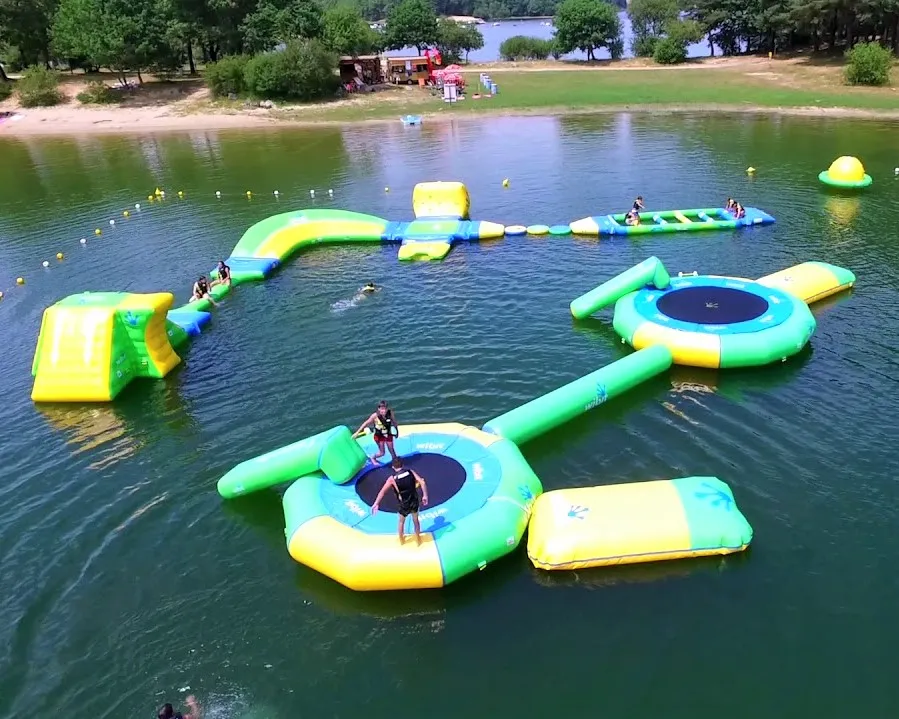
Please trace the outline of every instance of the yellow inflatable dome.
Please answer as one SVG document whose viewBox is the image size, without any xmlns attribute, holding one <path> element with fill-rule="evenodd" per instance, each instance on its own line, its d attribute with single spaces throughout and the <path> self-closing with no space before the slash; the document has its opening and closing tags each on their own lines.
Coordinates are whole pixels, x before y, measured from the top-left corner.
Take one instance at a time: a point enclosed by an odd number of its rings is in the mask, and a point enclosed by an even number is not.
<svg viewBox="0 0 899 719">
<path fill-rule="evenodd" d="M 833 161 L 828 170 L 819 174 L 819 180 L 823 183 L 831 186 L 843 188 L 859 188 L 866 187 L 872 183 L 872 178 L 865 173 L 865 168 L 858 158 L 851 156 L 842 156 Z"/>
</svg>

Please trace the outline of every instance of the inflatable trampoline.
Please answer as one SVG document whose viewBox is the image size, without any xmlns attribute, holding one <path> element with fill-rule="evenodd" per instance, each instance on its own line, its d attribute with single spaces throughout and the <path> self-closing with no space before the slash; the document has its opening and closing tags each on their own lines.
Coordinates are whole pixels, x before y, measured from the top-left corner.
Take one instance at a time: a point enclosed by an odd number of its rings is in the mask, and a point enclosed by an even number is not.
<svg viewBox="0 0 899 719">
<path fill-rule="evenodd" d="M 571 313 L 578 318 L 583 318 L 610 304 L 615 303 L 613 325 L 617 333 L 636 349 L 659 345 L 669 348 L 676 364 L 715 368 L 758 366 L 785 359 L 797 353 L 806 345 L 816 328 L 816 322 L 808 307 L 809 303 L 851 287 L 856 277 L 848 270 L 824 263 L 807 263 L 757 280 L 699 275 L 671 278 L 659 259 L 654 256 L 571 302 Z"/>
<path fill-rule="evenodd" d="M 441 587 L 485 566 L 516 548 L 527 526 L 533 501 L 543 490 L 540 482 L 513 442 L 460 423 L 404 426 L 395 442 L 396 451 L 428 484 L 429 502 L 419 514 L 424 542 L 419 547 L 410 535 L 402 546 L 397 539 L 396 496 L 388 492 L 375 516 L 370 507 L 392 469 L 366 460 L 377 449 L 370 435 L 354 440 L 345 426 L 241 463 L 219 481 L 219 493 L 228 498 L 296 479 L 283 496 L 288 551 L 294 559 L 355 590 L 415 589 Z"/>
<path fill-rule="evenodd" d="M 745 207 L 745 216 L 739 219 L 723 208 L 653 211 L 639 213 L 640 222 L 636 225 L 626 225 L 624 213 L 589 217 L 571 223 L 570 227 L 573 234 L 594 236 L 601 235 L 636 235 L 652 233 L 666 233 L 734 229 L 775 223 L 775 218 L 762 210 L 751 207 Z"/>
</svg>

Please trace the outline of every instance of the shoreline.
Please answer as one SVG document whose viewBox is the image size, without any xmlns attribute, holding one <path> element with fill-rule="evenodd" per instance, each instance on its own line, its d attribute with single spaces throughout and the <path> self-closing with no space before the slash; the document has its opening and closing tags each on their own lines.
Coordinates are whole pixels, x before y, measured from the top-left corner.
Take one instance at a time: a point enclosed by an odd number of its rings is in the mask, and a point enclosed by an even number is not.
<svg viewBox="0 0 899 719">
<path fill-rule="evenodd" d="M 402 114 L 421 115 L 425 124 L 490 117 L 550 117 L 624 113 L 660 114 L 721 113 L 890 121 L 899 120 L 899 99 L 894 88 L 850 88 L 839 84 L 840 65 L 821 63 L 809 66 L 807 57 L 774 60 L 754 57 L 710 58 L 680 66 L 652 66 L 641 60 L 594 64 L 554 62 L 488 63 L 470 65 L 464 71 L 473 92 L 477 87 L 477 72 L 495 73 L 503 90 L 494 102 L 471 100 L 451 107 L 417 88 L 391 87 L 377 92 L 311 105 L 278 104 L 269 110 L 241 101 L 214 101 L 200 78 L 165 83 L 149 80 L 136 94 L 120 105 L 82 106 L 74 98 L 89 79 L 77 76 L 61 78 L 60 89 L 68 100 L 54 107 L 22 109 L 12 98 L 0 103 L 0 111 L 19 115 L 0 119 L 0 137 L 127 135 L 349 126 L 396 123 Z M 745 90 L 720 103 L 718 92 L 690 93 L 692 87 L 742 82 Z"/>
<path fill-rule="evenodd" d="M 377 126 L 397 123 L 398 118 L 382 118 L 347 120 L 278 117 L 270 114 L 234 113 L 201 113 L 189 115 L 148 115 L 126 109 L 114 110 L 79 110 L 42 117 L 40 111 L 31 111 L 18 121 L 8 119 L 0 125 L 0 138 L 12 138 L 185 133 L 242 130 L 310 129 L 317 127 L 338 128 Z M 424 123 L 440 124 L 461 120 L 483 120 L 493 118 L 559 117 L 627 113 L 666 115 L 700 113 L 783 116 L 867 120 L 899 120 L 899 110 L 874 110 L 834 107 L 777 107 L 753 105 L 702 104 L 636 104 L 632 105 L 603 105 L 577 108 L 551 107 L 524 109 L 499 109 L 495 111 L 421 114 Z"/>
</svg>

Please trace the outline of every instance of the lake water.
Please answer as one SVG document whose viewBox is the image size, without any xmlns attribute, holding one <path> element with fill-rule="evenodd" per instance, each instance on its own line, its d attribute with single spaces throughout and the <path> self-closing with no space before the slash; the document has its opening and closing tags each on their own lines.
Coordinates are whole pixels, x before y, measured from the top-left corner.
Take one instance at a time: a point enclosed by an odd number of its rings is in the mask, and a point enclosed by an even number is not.
<svg viewBox="0 0 899 719">
<path fill-rule="evenodd" d="M 755 717 L 768 716 L 893 717 L 892 661 L 899 636 L 895 613 L 899 487 L 896 480 L 899 251 L 896 241 L 899 138 L 895 125 L 775 117 L 623 114 L 593 117 L 469 119 L 404 131 L 399 123 L 350 129 L 0 142 L 0 330 L 3 346 L 0 463 L 0 717 L 149 717 L 161 702 L 194 692 L 216 718 L 459 716 Z M 278 492 L 224 503 L 214 483 L 234 463 L 340 423 L 357 425 L 382 396 L 392 400 L 402 421 L 462 421 L 476 424 L 626 354 L 606 315 L 574 324 L 567 309 L 571 298 L 655 253 L 672 270 L 758 276 L 813 258 L 851 267 L 859 277 L 856 291 L 814 309 L 820 327 L 807 350 L 783 365 L 745 371 L 676 369 L 523 448 L 547 489 L 706 474 L 728 481 L 756 534 L 750 551 L 733 557 L 548 575 L 531 569 L 523 550 L 444 591 L 357 595 L 290 560 L 285 548 Z M 228 252 L 248 225 L 279 211 L 311 206 L 348 208 L 396 219 L 409 218 L 412 185 L 431 179 L 462 179 L 472 191 L 474 217 L 509 223 L 555 223 L 627 207 L 638 192 L 656 209 L 714 205 L 730 195 L 775 214 L 777 224 L 749 231 L 622 239 L 522 238 L 458 247 L 441 263 L 400 265 L 394 247 L 329 248 L 298 256 L 267 282 L 241 287 L 216 311 L 210 330 L 191 344 L 184 365 L 164 381 L 139 381 L 112 405 L 35 407 L 29 399 L 31 358 L 44 307 L 82 290 L 174 291 L 184 301 L 194 277 Z M 876 183 L 857 198 L 822 193 L 815 175 L 842 152 L 863 156 Z M 331 309 L 371 278 L 386 290 L 342 312 Z M 172 199 L 150 205 L 144 198 L 159 185 Z M 139 201 L 144 207 L 125 221 L 121 213 Z"/>
<path fill-rule="evenodd" d="M 500 45 L 508 38 L 519 35 L 549 39 L 553 37 L 555 32 L 551 18 L 541 19 L 506 20 L 495 23 L 491 22 L 476 26 L 484 38 L 484 47 L 469 54 L 468 61 L 480 63 L 500 61 Z M 619 15 L 625 48 L 625 57 L 632 57 L 631 47 L 633 32 L 629 17 L 623 10 Z M 704 42 L 688 46 L 688 56 L 692 58 L 705 57 L 709 56 L 709 45 Z M 388 56 L 402 56 L 417 55 L 416 48 L 404 48 L 403 50 L 386 52 Z M 586 53 L 576 51 L 563 56 L 569 60 L 586 60 Z M 609 53 L 604 49 L 595 53 L 596 59 L 609 59 Z"/>
</svg>

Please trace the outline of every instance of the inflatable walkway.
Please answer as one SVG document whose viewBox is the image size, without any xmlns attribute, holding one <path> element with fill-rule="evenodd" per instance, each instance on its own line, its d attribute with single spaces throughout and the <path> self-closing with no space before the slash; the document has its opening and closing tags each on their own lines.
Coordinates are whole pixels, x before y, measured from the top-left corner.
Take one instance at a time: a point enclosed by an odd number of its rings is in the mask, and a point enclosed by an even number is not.
<svg viewBox="0 0 899 719">
<path fill-rule="evenodd" d="M 175 300 L 170 293 L 144 294 L 112 293 L 80 293 L 66 298 L 46 309 L 43 316 L 32 369 L 34 383 L 31 396 L 34 401 L 77 402 L 110 401 L 135 377 L 162 378 L 181 361 L 172 346 L 172 340 L 177 344 L 185 338 L 183 331 L 166 320 L 166 312 Z"/>
<path fill-rule="evenodd" d="M 691 209 L 683 210 L 653 211 L 639 213 L 639 223 L 634 225 L 626 225 L 626 215 L 622 213 L 589 217 L 570 223 L 570 229 L 573 234 L 593 236 L 610 235 L 638 235 L 642 234 L 735 229 L 775 223 L 775 218 L 762 210 L 752 207 L 745 207 L 745 216 L 737 219 L 733 214 L 722 208 Z"/>
<path fill-rule="evenodd" d="M 400 546 L 396 536 L 396 502 L 388 496 L 375 516 L 370 507 L 392 469 L 367 460 L 377 447 L 369 434 L 355 441 L 346 427 L 339 427 L 237 464 L 218 481 L 218 492 L 227 499 L 291 482 L 283 497 L 288 552 L 296 560 L 355 590 L 423 589 L 443 586 L 481 569 L 517 548 L 528 525 L 535 501 L 543 492 L 542 484 L 522 454 L 518 446 L 557 427 L 669 369 L 672 357 L 665 347 L 654 347 L 628 356 L 487 422 L 482 429 L 455 423 L 402 426 L 394 446 L 407 465 L 429 481 L 429 504 L 419 512 L 425 541 L 418 547 L 412 540 Z"/>
</svg>

